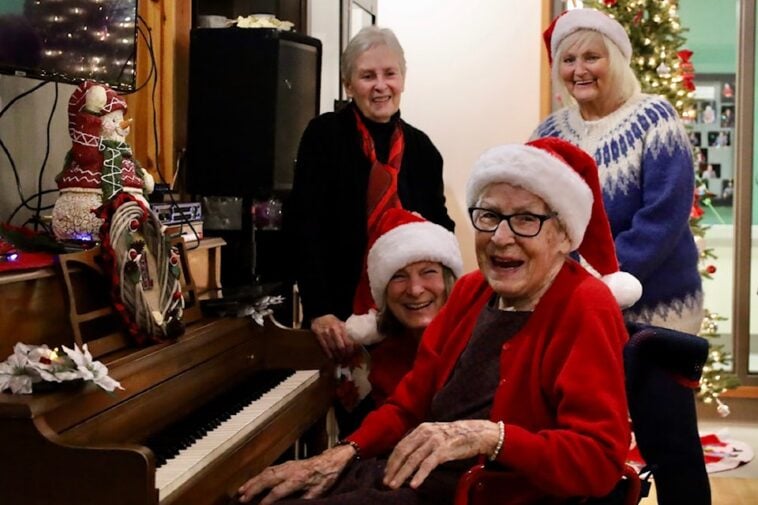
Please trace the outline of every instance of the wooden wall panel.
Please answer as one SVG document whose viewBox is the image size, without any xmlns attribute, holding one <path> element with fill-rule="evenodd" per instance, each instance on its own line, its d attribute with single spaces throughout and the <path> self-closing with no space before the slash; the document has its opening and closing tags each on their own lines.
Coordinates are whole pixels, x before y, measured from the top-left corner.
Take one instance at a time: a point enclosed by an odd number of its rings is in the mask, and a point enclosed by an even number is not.
<svg viewBox="0 0 758 505">
<path fill-rule="evenodd" d="M 128 114 L 133 120 L 129 141 L 136 157 L 153 175 L 158 183 L 162 180 L 171 182 L 179 157 L 186 144 L 186 132 L 189 44 L 189 34 L 191 23 L 191 2 L 178 0 L 140 0 L 139 13 L 145 23 L 138 23 L 145 36 L 139 36 L 137 59 L 137 84 L 142 85 L 150 74 L 152 62 L 145 39 L 151 36 L 157 68 L 158 82 L 153 97 L 154 77 L 137 92 L 127 96 Z M 158 155 L 156 159 L 156 131 L 158 140 Z M 155 106 L 155 121 L 153 110 Z"/>
</svg>

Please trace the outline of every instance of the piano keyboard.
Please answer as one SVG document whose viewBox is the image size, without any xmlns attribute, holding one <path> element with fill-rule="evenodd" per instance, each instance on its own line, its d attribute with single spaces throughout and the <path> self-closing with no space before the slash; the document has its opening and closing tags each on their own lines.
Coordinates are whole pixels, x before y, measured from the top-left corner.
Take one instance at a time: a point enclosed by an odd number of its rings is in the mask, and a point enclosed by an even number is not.
<svg viewBox="0 0 758 505">
<path fill-rule="evenodd" d="M 184 483 L 191 479 L 210 463 L 221 456 L 232 447 L 243 440 L 271 417 L 302 389 L 317 381 L 319 374 L 318 370 L 297 371 L 257 398 L 250 401 L 245 405 L 236 405 L 233 412 L 228 412 L 222 416 L 226 420 L 214 422 L 211 429 L 206 432 L 201 431 L 199 436 L 189 436 L 194 440 L 182 442 L 183 448 L 173 455 L 161 456 L 165 448 L 161 442 L 155 442 L 158 465 L 156 473 L 156 485 L 161 501 L 172 494 Z M 148 442 L 149 448 L 153 446 Z"/>
</svg>

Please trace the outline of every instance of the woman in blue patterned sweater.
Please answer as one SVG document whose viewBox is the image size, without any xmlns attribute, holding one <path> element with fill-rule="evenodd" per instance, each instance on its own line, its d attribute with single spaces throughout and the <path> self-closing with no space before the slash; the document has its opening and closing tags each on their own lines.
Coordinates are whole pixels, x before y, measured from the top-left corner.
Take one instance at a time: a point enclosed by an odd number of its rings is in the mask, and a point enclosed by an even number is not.
<svg viewBox="0 0 758 505">
<path fill-rule="evenodd" d="M 687 134 L 675 110 L 664 98 L 641 93 L 639 83 L 630 66 L 632 47 L 624 28 L 616 21 L 601 12 L 590 9 L 575 9 L 560 15 L 543 34 L 551 63 L 554 86 L 566 106 L 552 114 L 539 125 L 532 137 L 560 137 L 582 148 L 593 156 L 598 166 L 604 202 L 609 217 L 621 269 L 637 277 L 643 285 L 643 297 L 624 313 L 628 319 L 693 333 L 699 332 L 702 316 L 702 286 L 697 264 L 699 255 L 689 224 L 694 192 L 694 166 L 692 150 Z"/>
</svg>

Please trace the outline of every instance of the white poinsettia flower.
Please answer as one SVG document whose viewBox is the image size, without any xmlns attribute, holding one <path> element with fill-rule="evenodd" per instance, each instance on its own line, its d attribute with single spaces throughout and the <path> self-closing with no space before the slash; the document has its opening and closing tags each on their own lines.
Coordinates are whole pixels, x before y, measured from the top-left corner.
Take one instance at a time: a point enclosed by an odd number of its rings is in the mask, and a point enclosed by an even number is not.
<svg viewBox="0 0 758 505">
<path fill-rule="evenodd" d="M 84 344 L 81 349 L 75 344 L 73 349 L 62 346 L 63 350 L 75 365 L 82 379 L 92 381 L 100 387 L 107 391 L 111 392 L 117 388 L 123 389 L 118 381 L 116 381 L 108 376 L 108 370 L 106 366 L 98 361 L 94 361 L 91 354 L 88 349 L 87 344 Z"/>
<path fill-rule="evenodd" d="M 24 356 L 24 357 L 28 356 L 31 351 L 36 347 L 32 346 L 19 342 L 14 345 L 14 355 L 19 356 Z M 46 346 L 40 346 L 43 347 L 48 347 Z"/>
<path fill-rule="evenodd" d="M 60 382 L 73 380 L 81 378 L 81 375 L 72 361 L 65 355 L 59 355 L 57 351 L 49 349 L 47 345 L 42 345 L 30 349 L 27 355 L 29 362 L 29 366 L 40 375 L 43 380 L 50 382 Z"/>
<path fill-rule="evenodd" d="M 123 389 L 119 383 L 108 376 L 108 369 L 101 362 L 93 360 L 86 344 L 80 350 L 76 344 L 73 349 L 63 347 L 65 354 L 59 354 L 58 348 L 52 350 L 46 345 L 34 346 L 21 343 L 17 343 L 14 347 L 14 353 L 5 361 L 0 363 L 0 391 L 9 390 L 15 394 L 32 394 L 33 384 L 43 381 L 57 383 L 80 379 L 92 381 L 105 390 L 110 392 L 118 388 Z"/>
<path fill-rule="evenodd" d="M 111 392 L 117 389 L 124 389 L 119 382 L 107 375 L 104 375 L 94 380 L 95 384 L 97 385 L 106 391 Z"/>
<path fill-rule="evenodd" d="M 13 394 L 30 394 L 32 391 L 32 384 L 34 382 L 34 376 L 29 374 L 28 364 L 28 360 L 25 355 L 13 354 L 4 362 L 0 363 L 0 392 L 10 389 Z"/>
</svg>

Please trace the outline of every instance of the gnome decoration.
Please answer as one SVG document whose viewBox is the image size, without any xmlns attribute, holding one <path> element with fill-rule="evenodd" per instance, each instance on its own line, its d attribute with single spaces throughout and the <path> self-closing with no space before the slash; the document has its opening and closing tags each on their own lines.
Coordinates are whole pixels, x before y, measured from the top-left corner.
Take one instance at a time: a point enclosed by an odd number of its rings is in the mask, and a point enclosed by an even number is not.
<svg viewBox="0 0 758 505">
<path fill-rule="evenodd" d="M 59 240 L 91 241 L 97 239 L 102 221 L 92 212 L 121 192 L 129 193 L 144 201 L 144 194 L 151 193 L 154 185 L 153 177 L 144 170 L 132 156 L 131 148 L 126 141 L 130 121 L 123 118 L 127 108 L 126 102 L 107 85 L 85 81 L 72 94 L 68 104 L 69 130 L 73 145 L 66 158 L 63 170 L 56 179 L 60 194 L 54 206 L 52 218 L 53 231 Z"/>
</svg>

